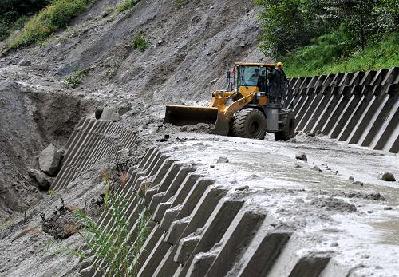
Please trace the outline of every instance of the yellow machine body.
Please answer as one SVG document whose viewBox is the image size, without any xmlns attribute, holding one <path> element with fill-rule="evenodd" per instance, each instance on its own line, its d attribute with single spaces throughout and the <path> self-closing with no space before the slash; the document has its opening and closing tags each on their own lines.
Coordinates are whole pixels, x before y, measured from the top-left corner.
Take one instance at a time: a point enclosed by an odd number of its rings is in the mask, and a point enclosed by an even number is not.
<svg viewBox="0 0 399 277">
<path fill-rule="evenodd" d="M 262 90 L 257 81 L 250 84 L 250 85 L 243 82 L 243 77 L 239 75 L 244 70 L 248 70 L 248 68 L 254 72 L 254 74 L 263 70 L 266 72 L 267 68 L 274 69 L 276 65 L 253 63 L 236 63 L 234 74 L 237 72 L 237 76 L 234 77 L 234 81 L 236 85 L 236 89 L 230 91 L 224 90 L 219 90 L 212 93 L 212 99 L 210 105 L 207 107 L 203 107 L 176 105 L 170 105 L 166 106 L 166 110 L 164 122 L 178 125 L 182 125 L 202 123 L 215 123 L 215 130 L 217 134 L 224 135 L 229 134 L 230 122 L 235 113 L 239 111 L 249 104 L 256 106 L 266 106 L 269 102 L 268 96 L 266 96 L 266 91 Z M 264 87 L 266 87 L 266 78 Z"/>
</svg>

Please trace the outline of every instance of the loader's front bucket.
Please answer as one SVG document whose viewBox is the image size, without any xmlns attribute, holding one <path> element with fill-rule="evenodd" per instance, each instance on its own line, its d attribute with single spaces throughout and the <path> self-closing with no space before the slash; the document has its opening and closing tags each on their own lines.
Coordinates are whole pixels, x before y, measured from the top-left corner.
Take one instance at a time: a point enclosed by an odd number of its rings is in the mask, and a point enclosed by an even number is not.
<svg viewBox="0 0 399 277">
<path fill-rule="evenodd" d="M 167 105 L 166 109 L 164 121 L 165 123 L 169 123 L 175 125 L 194 125 L 200 123 L 214 124 L 217 120 L 218 110 L 217 108 L 207 107 L 186 106 L 180 105 Z"/>
</svg>

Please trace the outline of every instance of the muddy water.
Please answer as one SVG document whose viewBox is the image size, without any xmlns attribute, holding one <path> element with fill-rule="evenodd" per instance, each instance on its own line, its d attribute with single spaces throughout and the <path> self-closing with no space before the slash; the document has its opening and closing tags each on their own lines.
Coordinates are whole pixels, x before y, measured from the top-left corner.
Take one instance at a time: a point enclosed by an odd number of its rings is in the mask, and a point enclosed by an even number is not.
<svg viewBox="0 0 399 277">
<path fill-rule="evenodd" d="M 397 218 L 392 218 L 392 219 L 379 222 L 375 222 L 370 224 L 376 231 L 381 233 L 381 238 L 380 242 L 382 243 L 389 244 L 398 245 L 399 243 L 399 219 Z"/>
</svg>

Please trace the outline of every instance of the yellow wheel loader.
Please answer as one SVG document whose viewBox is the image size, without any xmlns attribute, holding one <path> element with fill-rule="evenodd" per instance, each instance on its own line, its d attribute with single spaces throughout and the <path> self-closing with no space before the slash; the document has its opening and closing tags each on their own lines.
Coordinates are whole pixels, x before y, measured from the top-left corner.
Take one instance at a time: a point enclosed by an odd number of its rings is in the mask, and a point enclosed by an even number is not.
<svg viewBox="0 0 399 277">
<path fill-rule="evenodd" d="M 293 112 L 287 109 L 283 109 L 283 101 L 285 98 L 287 90 L 287 82 L 282 67 L 281 63 L 276 64 L 246 63 L 236 63 L 232 71 L 227 72 L 227 76 L 228 90 L 219 90 L 212 93 L 212 101 L 208 107 L 202 107 L 178 105 L 170 105 L 166 106 L 164 122 L 176 125 L 191 125 L 201 123 L 215 124 L 215 133 L 221 135 L 225 136 L 229 135 L 248 138 L 260 139 L 264 139 L 266 132 L 271 133 L 275 133 L 275 140 L 287 140 L 294 137 L 295 124 Z"/>
</svg>

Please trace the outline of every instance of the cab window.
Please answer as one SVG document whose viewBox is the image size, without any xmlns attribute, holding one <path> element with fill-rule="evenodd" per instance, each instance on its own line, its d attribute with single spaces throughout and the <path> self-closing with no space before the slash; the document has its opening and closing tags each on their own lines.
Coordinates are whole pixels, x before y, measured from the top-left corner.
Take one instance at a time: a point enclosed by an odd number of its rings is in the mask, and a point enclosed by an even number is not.
<svg viewBox="0 0 399 277">
<path fill-rule="evenodd" d="M 260 68 L 256 66 L 241 66 L 239 69 L 239 77 L 240 75 L 239 82 L 239 86 L 258 86 L 259 82 L 259 77 L 265 77 L 266 75 L 266 69 L 264 68 Z"/>
</svg>

